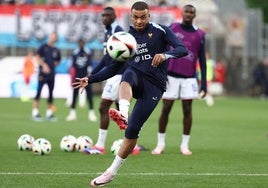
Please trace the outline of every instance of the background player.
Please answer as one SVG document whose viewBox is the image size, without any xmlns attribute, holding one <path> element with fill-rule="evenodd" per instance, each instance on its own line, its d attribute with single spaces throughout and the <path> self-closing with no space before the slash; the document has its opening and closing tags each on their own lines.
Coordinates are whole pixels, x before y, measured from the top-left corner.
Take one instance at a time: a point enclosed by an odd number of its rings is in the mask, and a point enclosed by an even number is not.
<svg viewBox="0 0 268 188">
<path fill-rule="evenodd" d="M 73 51 L 72 60 L 72 65 L 71 69 L 74 71 L 74 75 L 73 80 L 74 82 L 74 78 L 79 77 L 89 76 L 91 72 L 92 68 L 92 66 L 91 68 L 92 62 L 91 52 L 88 48 L 84 47 L 85 43 L 83 39 L 79 39 L 78 43 L 79 47 Z M 97 118 L 94 111 L 94 107 L 92 97 L 93 97 L 92 88 L 91 86 L 90 86 L 86 88 L 86 93 L 89 107 L 88 118 L 89 120 L 94 122 L 97 121 Z M 66 121 L 72 121 L 77 119 L 77 116 L 75 108 L 78 95 L 79 89 L 73 89 L 73 95 L 70 113 L 69 114 L 66 118 Z"/>
<path fill-rule="evenodd" d="M 163 103 L 162 108 L 161 114 L 159 120 L 159 130 L 157 138 L 157 144 L 156 148 L 152 152 L 152 154 L 160 154 L 164 151 L 165 143 L 165 134 L 169 116 L 171 110 L 175 100 L 180 98 L 182 100 L 183 120 L 183 130 L 182 141 L 180 146 L 180 150 L 183 155 L 191 155 L 192 153 L 189 149 L 190 132 L 192 125 L 192 100 L 198 98 L 198 83 L 196 77 L 196 63 L 199 58 L 201 73 L 201 98 L 205 97 L 207 89 L 206 72 L 205 40 L 205 33 L 201 30 L 193 26 L 193 20 L 196 15 L 196 10 L 194 6 L 188 4 L 183 7 L 182 17 L 183 19 L 182 23 L 172 23 L 170 27 L 178 38 L 180 38 L 183 43 L 187 47 L 189 54 L 185 57 L 174 59 L 169 60 L 168 73 L 168 80 L 167 89 L 162 98 Z"/>
<path fill-rule="evenodd" d="M 50 121 L 55 121 L 57 120 L 53 114 L 53 108 L 54 110 L 53 101 L 53 93 L 55 81 L 55 68 L 60 62 L 61 58 L 61 54 L 59 50 L 54 46 L 57 40 L 57 34 L 54 32 L 49 35 L 48 43 L 41 45 L 38 49 L 36 53 L 36 59 L 39 66 L 38 85 L 38 87 L 36 95 L 33 102 L 32 115 L 32 119 L 35 121 L 42 121 L 42 117 L 40 116 L 38 107 L 42 89 L 45 83 L 46 84 L 47 84 L 49 92 L 47 103 L 46 118 Z"/>
<path fill-rule="evenodd" d="M 123 66 L 116 74 L 116 75 L 112 77 L 107 80 L 102 93 L 101 100 L 99 108 L 100 118 L 100 126 L 98 134 L 98 139 L 93 149 L 97 149 L 98 150 L 103 154 L 105 153 L 105 144 L 107 136 L 109 124 L 109 118 L 108 111 L 113 102 L 118 106 L 118 92 L 122 74 L 123 73 L 125 68 Z M 102 16 L 102 21 L 105 27 L 105 34 L 103 46 L 104 46 L 104 56 L 98 65 L 94 69 L 91 74 L 93 74 L 97 73 L 105 67 L 109 67 L 112 61 L 112 58 L 107 54 L 106 49 L 106 43 L 109 37 L 116 32 L 123 31 L 122 27 L 117 24 L 116 19 L 116 15 L 115 10 L 111 7 L 106 7 L 103 9 Z"/>
</svg>

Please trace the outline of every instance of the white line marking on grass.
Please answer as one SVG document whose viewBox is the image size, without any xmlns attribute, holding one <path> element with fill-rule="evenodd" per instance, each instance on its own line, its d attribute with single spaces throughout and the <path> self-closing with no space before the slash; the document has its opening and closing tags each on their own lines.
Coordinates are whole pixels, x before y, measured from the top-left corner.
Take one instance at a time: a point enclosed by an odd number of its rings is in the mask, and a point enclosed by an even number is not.
<svg viewBox="0 0 268 188">
<path fill-rule="evenodd" d="M 268 176 L 268 174 L 255 174 L 249 173 L 251 174 L 243 173 L 121 173 L 123 174 L 118 173 L 117 175 L 128 176 Z M 51 176 L 58 175 L 74 175 L 78 176 L 91 175 L 102 174 L 100 173 L 92 173 L 76 172 L 78 173 L 72 172 L 0 172 L 0 175 L 53 175 Z"/>
</svg>

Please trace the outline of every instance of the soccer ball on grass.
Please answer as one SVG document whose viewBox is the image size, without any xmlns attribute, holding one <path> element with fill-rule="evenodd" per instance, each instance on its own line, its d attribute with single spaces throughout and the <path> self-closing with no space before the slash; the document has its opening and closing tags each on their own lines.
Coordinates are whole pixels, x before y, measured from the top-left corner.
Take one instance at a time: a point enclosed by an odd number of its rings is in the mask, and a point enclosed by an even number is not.
<svg viewBox="0 0 268 188">
<path fill-rule="evenodd" d="M 111 147 L 111 151 L 113 155 L 117 155 L 121 146 L 123 142 L 123 139 L 117 139 L 119 140 L 115 140 L 112 145 Z M 134 155 L 138 155 L 140 151 L 139 147 L 138 146 L 137 144 L 132 151 L 131 154 Z"/>
<path fill-rule="evenodd" d="M 28 134 L 24 134 L 20 136 L 17 141 L 18 147 L 19 150 L 24 151 L 28 151 L 32 150 L 32 145 L 35 140 L 34 137 Z"/>
<path fill-rule="evenodd" d="M 32 150 L 35 154 L 40 155 L 45 155 L 50 153 L 52 148 L 51 144 L 47 139 L 43 138 L 38 138 L 40 139 L 35 140 L 32 146 Z"/>
<path fill-rule="evenodd" d="M 88 149 L 92 147 L 93 145 L 93 140 L 88 136 L 83 135 L 83 136 L 78 137 L 77 139 L 76 146 L 76 150 L 80 152 L 83 152 Z"/>
<path fill-rule="evenodd" d="M 69 152 L 75 151 L 76 147 L 75 149 L 76 143 L 76 137 L 75 137 L 71 135 L 66 135 L 68 136 L 64 136 L 61 141 L 60 143 L 60 147 L 62 151 Z"/>
<path fill-rule="evenodd" d="M 134 37 L 129 33 L 122 31 L 121 32 L 117 32 L 110 36 L 107 42 L 106 48 L 108 53 L 111 57 L 117 61 L 121 61 L 119 62 L 125 61 L 134 56 L 136 52 L 137 47 L 137 43 Z"/>
<path fill-rule="evenodd" d="M 117 154 L 119 150 L 121 145 L 122 145 L 123 139 L 117 139 L 119 140 L 115 140 L 112 145 L 111 147 L 111 151 L 114 155 L 118 155 Z"/>
</svg>

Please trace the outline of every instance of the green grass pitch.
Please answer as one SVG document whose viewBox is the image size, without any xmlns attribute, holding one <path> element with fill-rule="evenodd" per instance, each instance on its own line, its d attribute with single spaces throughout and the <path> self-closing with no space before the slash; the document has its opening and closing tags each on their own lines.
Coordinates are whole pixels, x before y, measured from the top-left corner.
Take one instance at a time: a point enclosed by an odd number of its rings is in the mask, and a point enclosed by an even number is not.
<svg viewBox="0 0 268 188">
<path fill-rule="evenodd" d="M 149 153 L 155 147 L 158 119 L 161 107 L 161 102 L 151 116 L 142 129 L 138 143 L 150 149 L 150 151 L 142 151 L 138 156 L 129 156 L 113 181 L 106 187 L 126 188 L 134 188 L 138 187 L 147 188 L 226 188 L 263 188 L 268 187 L 268 101 L 249 98 L 216 98 L 214 107 L 207 107 L 204 101 L 195 101 L 193 105 L 193 114 L 194 118 L 190 145 L 193 155 L 189 157 L 183 156 L 179 153 L 179 145 L 181 140 L 182 124 L 182 117 L 180 100 L 176 102 L 172 111 L 167 131 L 166 146 L 164 154 L 155 157 Z M 114 157 L 110 152 L 110 147 L 113 141 L 124 136 L 124 132 L 118 130 L 114 123 L 110 123 L 106 145 L 107 153 L 103 155 L 88 155 L 77 152 L 67 153 L 60 150 L 59 144 L 62 137 L 69 134 L 76 136 L 89 135 L 96 143 L 99 125 L 99 120 L 95 123 L 89 122 L 87 118 L 87 108 L 77 108 L 78 114 L 78 120 L 73 122 L 66 122 L 65 118 L 70 110 L 65 105 L 65 100 L 61 99 L 54 100 L 57 110 L 55 114 L 59 119 L 57 123 L 47 122 L 33 122 L 30 117 L 32 104 L 28 102 L 23 103 L 18 99 L 0 99 L 0 149 L 0 188 L 80 188 L 89 187 L 89 181 L 105 170 L 111 163 Z M 38 156 L 30 152 L 17 150 L 17 140 L 19 136 L 26 133 L 30 134 L 36 138 L 45 137 L 52 143 L 52 152 L 45 156 Z M 45 98 L 40 101 L 40 110 L 43 117 L 45 112 Z M 94 101 L 96 112 L 98 116 L 99 97 L 95 96 Z"/>
</svg>

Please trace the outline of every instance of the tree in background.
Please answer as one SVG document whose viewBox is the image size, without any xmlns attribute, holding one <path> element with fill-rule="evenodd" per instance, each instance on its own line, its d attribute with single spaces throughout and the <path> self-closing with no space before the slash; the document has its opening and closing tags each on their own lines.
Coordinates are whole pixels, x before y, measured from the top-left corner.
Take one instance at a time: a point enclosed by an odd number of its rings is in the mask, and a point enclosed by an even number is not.
<svg viewBox="0 0 268 188">
<path fill-rule="evenodd" d="M 246 0 L 247 3 L 250 8 L 258 8 L 262 9 L 263 13 L 263 18 L 265 23 L 268 23 L 268 5 L 267 1 L 261 0 Z"/>
</svg>

